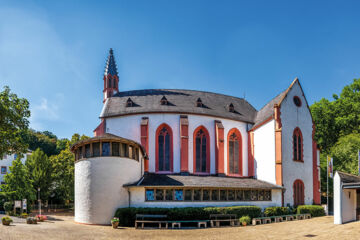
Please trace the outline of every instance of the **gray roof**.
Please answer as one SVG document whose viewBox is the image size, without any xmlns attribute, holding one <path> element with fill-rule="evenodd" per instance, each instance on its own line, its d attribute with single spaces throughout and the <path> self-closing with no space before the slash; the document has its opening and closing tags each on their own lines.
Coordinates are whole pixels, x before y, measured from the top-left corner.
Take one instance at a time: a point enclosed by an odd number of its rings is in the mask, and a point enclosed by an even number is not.
<svg viewBox="0 0 360 240">
<path fill-rule="evenodd" d="M 216 176 L 199 176 L 191 175 L 187 176 L 181 175 L 175 175 L 153 174 L 145 174 L 144 177 L 137 182 L 132 184 L 125 185 L 123 186 L 130 187 L 161 187 L 169 186 L 180 187 L 214 187 L 229 188 L 262 189 L 283 189 L 283 187 L 263 181 L 251 178 L 222 177 Z"/>
<path fill-rule="evenodd" d="M 109 54 L 106 64 L 104 75 L 108 75 L 109 74 L 113 76 L 118 75 L 117 69 L 114 56 L 113 53 L 112 47 L 111 49 L 110 47 Z"/>
<path fill-rule="evenodd" d="M 342 182 L 345 183 L 359 183 L 360 181 L 360 176 L 353 175 L 351 174 L 338 171 L 336 172 L 338 173 L 340 177 Z"/>
<path fill-rule="evenodd" d="M 140 90 L 120 92 L 116 94 L 112 97 L 107 99 L 105 103 L 100 117 L 108 117 L 144 113 L 170 113 L 191 114 L 206 115 L 229 119 L 253 123 L 256 115 L 256 109 L 244 99 L 215 93 L 191 90 L 156 89 L 152 89 L 150 90 Z M 168 102 L 166 105 L 161 105 L 160 100 L 165 96 Z M 130 97 L 133 103 L 133 107 L 127 107 L 126 103 Z M 204 105 L 201 107 L 197 107 L 196 103 L 199 97 Z M 229 106 L 232 102 L 234 106 L 234 112 L 229 112 Z"/>
</svg>

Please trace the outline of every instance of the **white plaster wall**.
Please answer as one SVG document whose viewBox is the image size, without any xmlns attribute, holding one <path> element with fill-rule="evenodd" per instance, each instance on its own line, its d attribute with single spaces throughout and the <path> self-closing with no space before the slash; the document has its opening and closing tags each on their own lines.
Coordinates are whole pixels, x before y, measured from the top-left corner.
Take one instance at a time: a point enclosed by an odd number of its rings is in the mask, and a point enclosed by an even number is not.
<svg viewBox="0 0 360 240">
<path fill-rule="evenodd" d="M 129 206 L 129 197 L 127 189 L 123 187 L 123 184 L 133 183 L 141 178 L 141 169 L 140 162 L 128 158 L 112 157 L 98 157 L 96 158 L 88 158 L 75 163 L 75 221 L 77 222 L 91 224 L 109 224 L 117 208 Z"/>
<path fill-rule="evenodd" d="M 149 117 L 149 172 L 155 172 L 155 138 L 156 130 L 162 123 L 166 123 L 172 128 L 173 134 L 173 156 L 174 164 L 173 166 L 174 172 L 180 172 L 180 114 L 142 114 L 140 115 L 133 115 L 109 118 L 106 121 L 106 131 L 113 134 L 139 142 L 141 141 L 140 136 L 140 125 L 142 117 Z M 243 164 L 243 175 L 248 176 L 248 150 L 247 146 L 248 142 L 246 123 L 242 122 L 218 118 L 196 115 L 188 115 L 189 127 L 189 172 L 193 173 L 193 133 L 196 128 L 202 125 L 208 130 L 210 138 L 210 170 L 213 175 L 215 172 L 215 120 L 220 120 L 224 127 L 224 158 L 225 162 L 224 166 L 227 172 L 227 135 L 230 129 L 237 128 L 240 132 L 242 136 Z"/>
<path fill-rule="evenodd" d="M 305 204 L 313 204 L 313 181 L 312 142 L 312 121 L 309 109 L 307 107 L 305 98 L 298 82 L 296 82 L 283 101 L 281 105 L 282 140 L 282 152 L 283 182 L 286 189 L 284 197 L 284 206 L 288 204 L 293 205 L 293 184 L 296 179 L 300 179 L 304 182 L 305 188 L 304 195 L 305 193 Z M 303 136 L 303 152 L 304 162 L 297 162 L 293 161 L 293 132 L 296 127 L 299 127 Z M 301 100 L 302 104 L 300 108 L 296 106 L 293 101 L 293 96 L 298 96 Z"/>
<path fill-rule="evenodd" d="M 271 183 L 276 184 L 275 163 L 275 125 L 274 120 L 272 120 L 260 127 L 254 131 L 254 164 L 256 177 L 257 179 L 266 181 Z"/>
<path fill-rule="evenodd" d="M 12 155 L 7 155 L 1 159 L 0 160 L 0 167 L 2 166 L 6 166 L 7 168 L 7 173 L 11 172 L 9 167 L 12 166 L 12 163 L 15 159 L 15 154 L 10 154 Z M 22 163 L 25 164 L 25 162 L 28 156 L 32 154 L 28 153 L 27 154 L 23 154 L 23 158 L 21 160 Z M 1 171 L 0 174 L 0 186 L 2 181 L 3 182 L 6 174 L 1 174 Z"/>
<path fill-rule="evenodd" d="M 258 206 L 264 209 L 264 208 L 274 206 L 281 206 L 281 190 L 275 189 L 272 190 L 272 201 L 252 201 L 248 202 L 238 201 L 240 202 L 234 201 L 230 202 L 212 201 L 205 202 L 199 201 L 200 202 L 192 201 L 194 202 L 180 201 L 179 202 L 173 201 L 145 201 L 145 188 L 141 187 L 135 187 L 130 189 L 131 201 L 131 207 L 166 207 L 170 208 L 177 207 L 203 207 L 212 206 L 216 207 L 231 206 L 248 206 L 252 205 L 254 206 Z"/>
<path fill-rule="evenodd" d="M 342 222 L 344 223 L 357 220 L 356 219 L 356 190 L 354 189 L 342 189 Z"/>
<path fill-rule="evenodd" d="M 333 198 L 334 204 L 333 202 L 334 208 L 334 224 L 342 224 L 342 214 L 341 210 L 342 200 L 342 191 L 341 180 L 339 175 L 336 171 L 333 182 L 333 192 L 334 196 Z"/>
</svg>

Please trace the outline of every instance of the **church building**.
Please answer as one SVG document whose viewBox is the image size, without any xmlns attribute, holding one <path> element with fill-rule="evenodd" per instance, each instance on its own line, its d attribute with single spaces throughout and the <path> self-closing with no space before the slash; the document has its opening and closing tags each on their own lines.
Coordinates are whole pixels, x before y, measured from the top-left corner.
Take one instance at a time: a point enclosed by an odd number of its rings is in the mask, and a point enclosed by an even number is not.
<svg viewBox="0 0 360 240">
<path fill-rule="evenodd" d="M 108 224 L 118 207 L 182 207 L 255 205 L 263 208 L 271 206 L 295 206 L 305 204 L 320 204 L 320 179 L 319 152 L 314 138 L 315 126 L 300 81 L 296 78 L 290 86 L 258 110 L 243 98 L 203 91 L 172 89 L 153 89 L 126 91 L 119 90 L 119 78 L 113 52 L 110 48 L 103 79 L 103 106 L 100 116 L 101 123 L 94 131 L 94 137 L 74 144 L 71 149 L 76 155 L 75 172 L 75 221 L 92 224 Z"/>
</svg>

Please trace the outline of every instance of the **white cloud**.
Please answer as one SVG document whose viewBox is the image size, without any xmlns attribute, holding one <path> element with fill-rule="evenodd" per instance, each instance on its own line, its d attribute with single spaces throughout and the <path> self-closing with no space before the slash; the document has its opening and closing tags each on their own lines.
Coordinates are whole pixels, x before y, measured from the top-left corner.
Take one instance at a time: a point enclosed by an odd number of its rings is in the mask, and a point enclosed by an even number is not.
<svg viewBox="0 0 360 240">
<path fill-rule="evenodd" d="M 37 130 L 44 130 L 44 128 L 42 122 L 45 121 L 55 121 L 59 120 L 59 109 L 58 100 L 62 98 L 61 94 L 56 97 L 55 101 L 51 101 L 51 103 L 48 99 L 44 98 L 41 98 L 40 102 L 31 106 L 30 107 L 31 114 L 30 121 L 30 127 Z"/>
</svg>

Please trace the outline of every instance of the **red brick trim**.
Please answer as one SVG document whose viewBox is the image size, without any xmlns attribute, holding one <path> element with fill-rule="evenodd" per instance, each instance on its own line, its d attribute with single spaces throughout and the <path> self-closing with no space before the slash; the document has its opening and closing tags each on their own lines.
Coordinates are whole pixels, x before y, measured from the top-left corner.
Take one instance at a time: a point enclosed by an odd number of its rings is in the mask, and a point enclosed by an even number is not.
<svg viewBox="0 0 360 240">
<path fill-rule="evenodd" d="M 255 176 L 254 169 L 254 133 L 255 132 L 252 131 L 248 132 L 248 176 L 251 177 Z"/>
<path fill-rule="evenodd" d="M 102 119 L 101 122 L 96 128 L 93 132 L 95 137 L 98 136 L 103 135 L 106 131 L 105 132 L 106 126 L 106 119 Z"/>
<path fill-rule="evenodd" d="M 208 131 L 203 125 L 200 126 L 194 130 L 193 135 L 193 173 L 196 174 L 210 174 L 210 137 Z M 198 132 L 201 128 L 203 130 L 207 140 L 206 143 L 206 172 L 197 172 L 196 169 L 196 136 Z"/>
<path fill-rule="evenodd" d="M 321 204 L 320 188 L 319 175 L 317 153 L 317 144 L 315 140 L 314 141 L 315 133 L 315 125 L 313 122 L 312 138 L 312 142 L 313 160 L 313 198 L 314 204 Z"/>
<path fill-rule="evenodd" d="M 215 125 L 215 168 L 216 173 L 221 175 L 225 175 L 224 160 L 224 128 L 221 122 L 222 121 L 216 120 L 214 121 Z"/>
<path fill-rule="evenodd" d="M 236 176 L 240 177 L 243 176 L 243 158 L 242 153 L 243 153 L 242 149 L 242 145 L 243 141 L 242 140 L 242 136 L 239 130 L 235 128 L 233 128 L 228 132 L 227 139 L 227 143 L 228 147 L 227 152 L 227 160 L 228 158 L 227 165 L 227 175 L 232 176 Z M 230 158 L 229 160 L 230 152 L 230 147 L 229 149 L 230 143 L 230 137 L 234 132 L 239 139 L 239 157 L 238 162 L 239 170 L 239 174 L 236 174 L 230 173 Z"/>
<path fill-rule="evenodd" d="M 276 184 L 282 186 L 283 186 L 283 178 L 282 157 L 282 130 L 281 115 L 280 106 L 276 104 L 274 106 L 275 130 L 275 164 Z M 284 206 L 284 197 L 282 194 L 282 206 Z"/>
<path fill-rule="evenodd" d="M 141 121 L 141 127 L 140 125 L 141 131 L 141 144 L 145 149 L 148 155 L 149 150 L 148 152 L 149 139 L 148 122 L 149 121 L 148 117 L 143 117 Z M 149 170 L 149 159 L 144 159 L 144 172 L 148 172 Z"/>
<path fill-rule="evenodd" d="M 189 172 L 188 167 L 188 158 L 189 154 L 188 147 L 189 136 L 188 131 L 188 127 L 189 123 L 188 122 L 188 118 L 189 117 L 181 115 L 183 116 L 180 116 L 180 138 L 181 143 L 180 148 L 180 171 L 183 173 L 187 173 Z"/>
<path fill-rule="evenodd" d="M 171 127 L 165 123 L 163 123 L 157 128 L 155 136 L 155 140 L 156 158 L 155 166 L 156 168 L 156 172 L 160 173 L 163 172 L 170 173 L 168 172 L 173 172 L 173 133 Z M 168 132 L 170 136 L 170 171 L 159 171 L 159 148 L 158 137 L 160 133 L 160 131 L 165 127 Z"/>
</svg>

